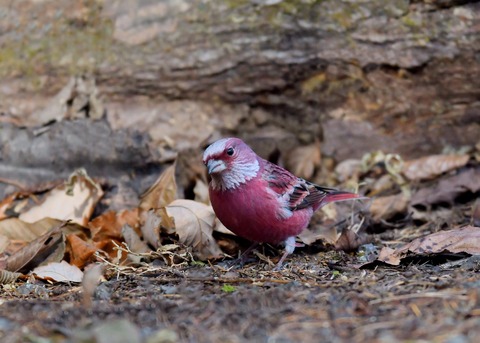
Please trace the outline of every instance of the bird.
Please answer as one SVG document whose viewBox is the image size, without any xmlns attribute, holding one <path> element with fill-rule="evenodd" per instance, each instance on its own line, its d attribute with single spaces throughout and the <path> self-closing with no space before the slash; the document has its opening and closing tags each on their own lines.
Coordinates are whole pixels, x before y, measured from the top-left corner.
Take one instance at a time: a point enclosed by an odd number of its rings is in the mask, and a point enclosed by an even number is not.
<svg viewBox="0 0 480 343">
<path fill-rule="evenodd" d="M 258 156 L 243 140 L 234 137 L 217 140 L 206 148 L 203 154 L 203 161 L 211 178 L 209 185 L 210 202 L 217 217 L 224 226 L 237 235 L 254 243 L 242 256 L 251 251 L 259 243 L 267 243 L 275 245 L 283 243 L 285 247 L 284 252 L 274 270 L 280 270 L 287 256 L 293 253 L 296 246 L 295 237 L 307 227 L 314 212 L 329 203 L 340 201 L 363 198 L 358 194 L 339 190 L 333 188 L 323 187 L 296 176 L 287 170 Z"/>
</svg>

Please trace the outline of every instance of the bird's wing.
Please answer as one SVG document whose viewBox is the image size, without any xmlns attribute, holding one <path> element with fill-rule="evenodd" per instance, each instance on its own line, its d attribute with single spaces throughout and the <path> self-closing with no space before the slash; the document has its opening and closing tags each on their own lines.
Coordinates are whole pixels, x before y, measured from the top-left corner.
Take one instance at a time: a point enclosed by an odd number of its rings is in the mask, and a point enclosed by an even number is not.
<svg viewBox="0 0 480 343">
<path fill-rule="evenodd" d="M 263 174 L 263 178 L 268 182 L 268 187 L 285 200 L 285 203 L 289 210 L 293 211 L 302 209 L 313 206 L 320 203 L 329 193 L 337 191 L 334 189 L 322 187 L 295 176 L 286 170 L 278 166 L 267 161 L 265 161 L 265 166 Z"/>
</svg>

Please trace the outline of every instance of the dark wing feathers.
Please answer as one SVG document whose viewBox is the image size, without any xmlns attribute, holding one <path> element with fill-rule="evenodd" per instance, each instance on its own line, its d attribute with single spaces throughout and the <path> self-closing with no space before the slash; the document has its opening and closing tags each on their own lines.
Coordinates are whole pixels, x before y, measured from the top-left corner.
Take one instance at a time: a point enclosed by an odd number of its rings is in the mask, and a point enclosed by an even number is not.
<svg viewBox="0 0 480 343">
<path fill-rule="evenodd" d="M 328 195 L 329 189 L 325 188 L 319 186 L 299 178 L 300 184 L 299 186 L 294 187 L 294 191 L 290 197 L 290 210 L 297 210 L 313 206 L 319 203 Z M 294 200 L 298 197 L 298 200 Z"/>
<path fill-rule="evenodd" d="M 268 182 L 269 187 L 280 196 L 289 195 L 288 202 L 288 208 L 293 211 L 302 209 L 313 206 L 321 202 L 329 193 L 336 192 L 336 189 L 322 187 L 295 176 L 286 170 L 278 166 L 267 161 L 265 161 L 264 179 Z"/>
</svg>

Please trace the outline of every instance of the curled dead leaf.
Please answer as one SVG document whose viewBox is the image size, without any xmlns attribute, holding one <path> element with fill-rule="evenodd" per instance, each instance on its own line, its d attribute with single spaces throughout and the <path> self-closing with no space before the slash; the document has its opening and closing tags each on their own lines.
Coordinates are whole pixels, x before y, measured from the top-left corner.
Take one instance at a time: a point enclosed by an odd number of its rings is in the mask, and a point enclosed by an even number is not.
<svg viewBox="0 0 480 343">
<path fill-rule="evenodd" d="M 343 229 L 340 236 L 335 244 L 335 249 L 344 251 L 348 252 L 355 251 L 362 245 L 368 242 L 367 236 L 361 236 L 357 234 L 354 230 L 348 229 Z"/>
<path fill-rule="evenodd" d="M 409 161 L 404 162 L 402 172 L 410 181 L 418 181 L 431 179 L 449 171 L 465 166 L 469 160 L 469 155 L 433 155 Z"/>
<path fill-rule="evenodd" d="M 30 223 L 25 222 L 17 218 L 10 218 L 0 221 L 0 235 L 7 237 L 11 239 L 19 240 L 30 241 L 40 236 L 52 228 L 61 224 L 63 222 L 56 219 L 48 218 L 44 218 L 36 222 Z"/>
<path fill-rule="evenodd" d="M 172 202 L 176 198 L 177 190 L 177 186 L 175 177 L 175 173 L 176 163 L 165 169 L 152 186 L 141 196 L 141 200 L 139 206 L 143 211 L 147 211 L 151 209 L 157 209 L 166 206 Z"/>
<path fill-rule="evenodd" d="M 154 211 L 150 210 L 143 213 L 142 216 L 144 224 L 141 226 L 141 230 L 144 240 L 154 247 L 156 249 L 161 246 L 160 235 L 160 227 L 162 220 Z"/>
<path fill-rule="evenodd" d="M 68 182 L 58 186 L 48 192 L 40 204 L 31 208 L 18 217 L 25 222 L 33 223 L 46 217 L 56 218 L 62 220 L 70 220 L 81 225 L 87 225 L 97 203 L 103 195 L 101 187 L 91 179 L 88 176 L 84 170 L 76 170 L 69 178 Z"/>
<path fill-rule="evenodd" d="M 93 260 L 95 252 L 97 251 L 97 248 L 92 244 L 82 239 L 75 234 L 69 234 L 66 238 L 66 250 L 70 258 L 69 261 L 72 265 L 82 268 Z"/>
<path fill-rule="evenodd" d="M 11 271 L 28 272 L 40 264 L 47 260 L 51 261 L 50 256 L 54 256 L 59 260 L 63 258 L 65 246 L 64 243 L 64 235 L 61 228 L 68 223 L 65 223 L 53 228 L 44 234 L 40 236 L 10 256 L 5 261 L 6 265 L 5 269 Z"/>
<path fill-rule="evenodd" d="M 193 248 L 194 255 L 201 259 L 206 259 L 221 256 L 222 252 L 212 235 L 216 217 L 211 207 L 201 203 L 190 200 L 179 199 L 174 201 L 165 208 L 168 215 L 173 218 L 175 225 L 175 231 L 179 237 L 180 242 Z"/>
<path fill-rule="evenodd" d="M 393 265 L 399 265 L 402 259 L 408 256 L 415 255 L 419 255 L 438 254 L 443 252 L 456 253 L 467 253 L 473 255 L 480 255 L 480 227 L 468 226 L 462 228 L 458 228 L 451 230 L 438 232 L 416 239 L 409 243 L 397 249 L 383 248 L 380 252 L 378 260 Z"/>
<path fill-rule="evenodd" d="M 46 280 L 54 281 L 59 282 L 81 282 L 83 277 L 83 272 L 76 266 L 68 264 L 65 260 L 60 262 L 54 262 L 43 265 L 35 268 L 32 272 L 34 274 L 39 278 Z"/>
<path fill-rule="evenodd" d="M 422 188 L 412 196 L 411 202 L 411 206 L 422 208 L 428 208 L 430 205 L 443 203 L 452 205 L 459 196 L 470 193 L 474 196 L 480 189 L 480 168 L 476 168 L 471 168 L 462 171 L 455 175 L 443 178 L 435 186 L 431 187 Z"/>
<path fill-rule="evenodd" d="M 405 213 L 407 212 L 408 204 L 410 200 L 408 196 L 403 193 L 399 193 L 394 195 L 379 197 L 373 199 L 372 204 L 370 208 L 370 212 L 374 221 L 386 220 L 391 218 L 398 214 Z"/>
<path fill-rule="evenodd" d="M 88 223 L 88 227 L 91 231 L 92 236 L 92 240 L 97 242 L 104 240 L 116 239 L 121 240 L 122 238 L 122 227 L 126 224 L 130 225 L 133 228 L 138 228 L 140 220 L 139 215 L 139 210 L 136 208 L 131 210 L 124 210 L 119 212 L 109 211 L 95 218 Z"/>
</svg>

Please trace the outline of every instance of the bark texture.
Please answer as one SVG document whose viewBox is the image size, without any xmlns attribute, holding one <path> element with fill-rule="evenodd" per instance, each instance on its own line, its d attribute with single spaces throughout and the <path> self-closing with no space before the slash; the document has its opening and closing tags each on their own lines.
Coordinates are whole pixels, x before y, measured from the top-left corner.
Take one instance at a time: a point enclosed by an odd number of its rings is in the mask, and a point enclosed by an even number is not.
<svg viewBox="0 0 480 343">
<path fill-rule="evenodd" d="M 321 138 L 323 152 L 340 158 L 357 157 L 376 148 L 413 157 L 439 151 L 448 146 L 456 148 L 477 143 L 480 132 L 480 5 L 475 1 L 433 0 L 426 1 L 384 0 L 343 1 L 335 0 L 234 0 L 224 1 L 202 0 L 130 0 L 78 1 L 73 7 L 71 1 L 16 1 L 0 0 L 0 33 L 1 111 L 34 118 L 50 97 L 61 89 L 70 75 L 86 73 L 95 77 L 107 114 L 114 107 L 119 118 L 127 118 L 148 104 L 196 102 L 195 112 L 209 116 L 211 112 L 201 110 L 206 106 L 216 106 L 215 116 L 224 110 L 223 117 L 236 116 L 235 125 L 222 125 L 222 117 L 209 126 L 223 134 L 256 135 L 263 137 L 295 137 L 288 146 Z M 201 125 L 198 130 L 213 131 Z"/>
</svg>

